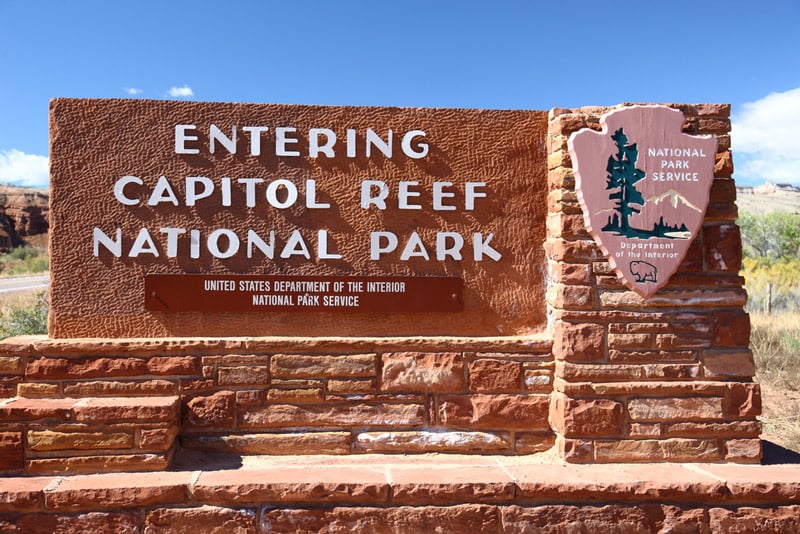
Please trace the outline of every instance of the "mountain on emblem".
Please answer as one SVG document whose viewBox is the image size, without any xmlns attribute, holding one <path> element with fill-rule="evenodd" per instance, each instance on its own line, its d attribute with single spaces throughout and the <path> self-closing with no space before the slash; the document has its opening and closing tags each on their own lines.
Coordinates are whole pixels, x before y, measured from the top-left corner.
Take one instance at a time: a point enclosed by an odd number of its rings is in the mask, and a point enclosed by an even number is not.
<svg viewBox="0 0 800 534">
<path fill-rule="evenodd" d="M 713 179 L 714 159 L 717 143 L 712 136 L 693 136 L 682 133 L 683 115 L 680 111 L 663 106 L 633 106 L 612 111 L 601 118 L 602 132 L 582 128 L 569 138 L 569 148 L 575 171 L 577 192 L 588 230 L 608 258 L 612 266 L 625 285 L 647 298 L 665 285 L 683 260 L 692 241 L 701 227 Z"/>
</svg>

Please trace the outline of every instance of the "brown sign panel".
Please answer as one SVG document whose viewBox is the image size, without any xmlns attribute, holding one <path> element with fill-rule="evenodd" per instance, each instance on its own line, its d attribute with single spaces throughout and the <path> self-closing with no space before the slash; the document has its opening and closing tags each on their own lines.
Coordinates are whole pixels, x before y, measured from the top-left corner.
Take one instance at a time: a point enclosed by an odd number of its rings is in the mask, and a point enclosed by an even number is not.
<svg viewBox="0 0 800 534">
<path fill-rule="evenodd" d="M 680 111 L 663 106 L 632 106 L 610 112 L 601 118 L 602 132 L 584 129 L 570 136 L 569 147 L 575 169 L 576 187 L 588 229 L 625 285 L 646 298 L 666 284 L 682 262 L 693 240 L 702 227 L 713 179 L 717 140 L 710 136 L 692 136 L 682 132 L 684 117 Z"/>
<path fill-rule="evenodd" d="M 156 312 L 229 312 L 262 313 L 268 312 L 389 313 L 459 312 L 463 310 L 463 279 L 447 277 L 375 277 L 295 276 L 189 275 L 147 275 L 145 279 L 145 309 Z"/>
<path fill-rule="evenodd" d="M 519 335 L 540 330 L 545 324 L 544 238 L 547 203 L 546 152 L 547 112 L 526 111 L 304 106 L 133 100 L 58 99 L 51 102 L 51 337 L 249 336 L 253 335 L 320 336 Z M 426 306 L 343 313 L 339 307 L 301 314 L 297 307 L 263 309 L 260 313 L 225 307 L 217 297 L 201 310 L 179 312 L 145 306 L 146 281 L 155 275 L 233 277 L 326 277 L 364 281 L 380 277 L 462 279 L 461 307 L 435 312 L 451 297 L 432 288 Z"/>
</svg>

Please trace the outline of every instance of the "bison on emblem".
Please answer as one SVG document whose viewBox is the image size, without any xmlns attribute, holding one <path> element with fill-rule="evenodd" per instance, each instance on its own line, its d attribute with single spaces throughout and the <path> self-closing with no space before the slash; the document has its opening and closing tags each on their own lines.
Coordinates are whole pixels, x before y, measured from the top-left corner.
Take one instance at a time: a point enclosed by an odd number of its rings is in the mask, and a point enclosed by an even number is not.
<svg viewBox="0 0 800 534">
<path fill-rule="evenodd" d="M 641 261 L 632 261 L 629 266 L 631 274 L 633 274 L 636 278 L 636 283 L 651 282 L 656 283 L 658 270 L 655 266 L 647 262 Z"/>
</svg>

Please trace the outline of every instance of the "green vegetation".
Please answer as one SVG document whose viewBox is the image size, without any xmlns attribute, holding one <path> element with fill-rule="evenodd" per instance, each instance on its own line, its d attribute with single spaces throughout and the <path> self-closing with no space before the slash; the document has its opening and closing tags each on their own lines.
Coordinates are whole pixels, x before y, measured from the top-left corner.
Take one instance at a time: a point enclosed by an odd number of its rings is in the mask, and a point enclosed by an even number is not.
<svg viewBox="0 0 800 534">
<path fill-rule="evenodd" d="M 800 214 L 791 214 L 774 212 L 766 215 L 755 215 L 743 212 L 738 222 L 741 228 L 743 251 L 744 256 L 742 274 L 745 278 L 749 297 L 748 309 L 752 312 L 762 311 L 773 312 L 800 312 Z"/>
<path fill-rule="evenodd" d="M 762 419 L 765 433 L 789 449 L 800 452 L 800 421 L 797 416 L 800 411 L 800 214 L 773 212 L 766 215 L 742 213 L 739 222 L 742 234 L 743 256 L 742 274 L 745 278 L 752 324 L 751 343 L 757 370 L 756 375 L 762 389 L 763 409 Z"/>
<path fill-rule="evenodd" d="M 0 276 L 20 276 L 24 275 L 46 273 L 49 269 L 49 252 L 44 248 L 25 246 L 20 246 L 12 249 L 7 253 L 0 256 Z"/>
<path fill-rule="evenodd" d="M 0 339 L 21 335 L 34 335 L 47 333 L 47 321 L 49 305 L 47 294 L 46 292 L 41 292 L 33 295 L 33 302 L 25 302 L 21 304 L 13 305 L 6 304 L 0 311 Z"/>
</svg>

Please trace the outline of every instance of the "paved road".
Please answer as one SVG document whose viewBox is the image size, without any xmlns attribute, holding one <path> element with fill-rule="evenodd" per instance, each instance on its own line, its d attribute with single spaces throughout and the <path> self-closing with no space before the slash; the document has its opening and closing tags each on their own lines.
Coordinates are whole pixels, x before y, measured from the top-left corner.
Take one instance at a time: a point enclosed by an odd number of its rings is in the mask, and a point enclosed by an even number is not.
<svg viewBox="0 0 800 534">
<path fill-rule="evenodd" d="M 0 294 L 16 292 L 37 289 L 46 289 L 49 284 L 49 274 L 42 275 L 8 278 L 0 278 Z"/>
</svg>

